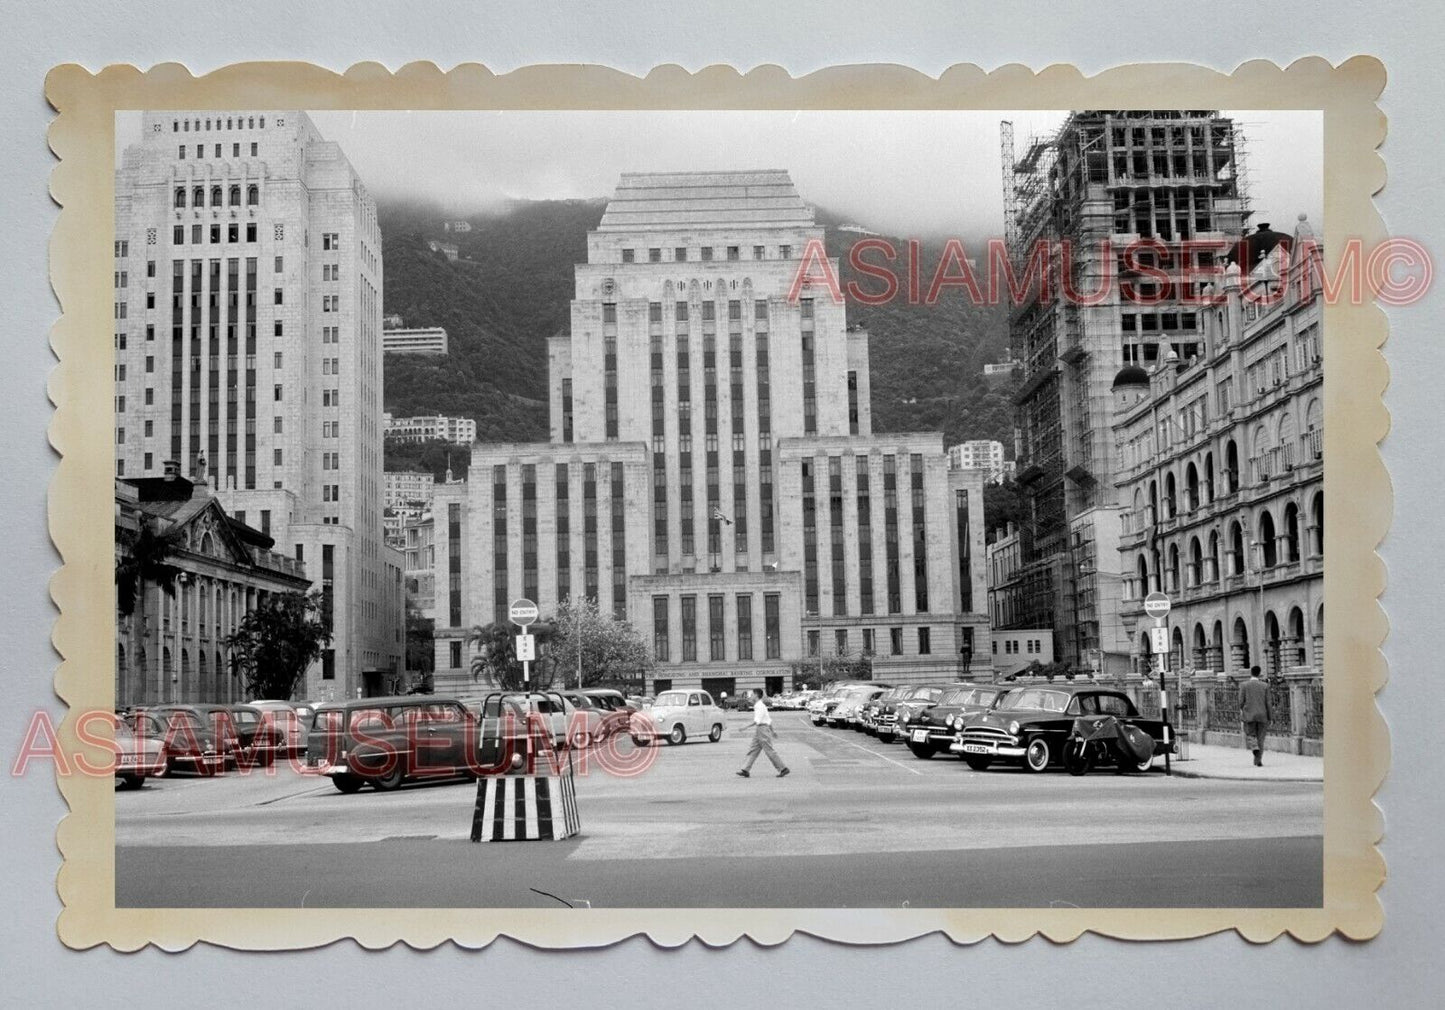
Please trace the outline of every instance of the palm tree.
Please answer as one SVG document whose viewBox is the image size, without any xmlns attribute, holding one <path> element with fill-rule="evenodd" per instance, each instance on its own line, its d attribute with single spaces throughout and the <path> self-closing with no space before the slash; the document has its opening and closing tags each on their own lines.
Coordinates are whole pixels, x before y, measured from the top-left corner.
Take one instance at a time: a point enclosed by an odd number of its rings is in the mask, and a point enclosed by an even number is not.
<svg viewBox="0 0 1445 1010">
<path fill-rule="evenodd" d="M 172 598 L 175 594 L 175 585 L 183 570 L 170 562 L 171 551 L 178 539 L 177 533 L 157 533 L 148 519 L 142 517 L 135 533 L 119 532 L 121 552 L 116 562 L 115 579 L 117 609 L 121 618 L 128 621 L 128 656 L 140 656 L 135 647 L 137 634 L 144 639 L 146 628 L 146 598 L 148 586 L 155 585 Z M 138 672 L 143 684 L 147 673 L 143 667 Z M 148 657 L 153 650 L 146 648 L 144 652 Z M 117 698 L 117 703 L 124 703 L 127 699 Z"/>
<path fill-rule="evenodd" d="M 474 653 L 470 665 L 471 676 L 491 687 L 507 690 L 521 689 L 523 679 L 521 663 L 516 659 L 515 639 L 518 629 L 507 622 L 473 626 L 467 637 L 468 644 L 473 647 Z M 539 647 L 537 660 L 531 664 L 530 687 L 536 689 L 551 686 L 555 664 L 554 659 Z M 545 646 L 555 635 L 554 623 L 549 620 L 532 625 L 530 631 L 536 637 L 538 646 Z"/>
</svg>

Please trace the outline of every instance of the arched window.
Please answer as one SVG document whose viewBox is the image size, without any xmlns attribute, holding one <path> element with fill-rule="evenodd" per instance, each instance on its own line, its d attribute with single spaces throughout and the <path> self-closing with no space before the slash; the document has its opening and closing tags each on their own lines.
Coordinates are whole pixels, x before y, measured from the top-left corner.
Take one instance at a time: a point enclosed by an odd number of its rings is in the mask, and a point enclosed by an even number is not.
<svg viewBox="0 0 1445 1010">
<path fill-rule="evenodd" d="M 1292 413 L 1286 412 L 1281 419 L 1279 427 L 1277 444 L 1283 454 L 1283 462 L 1285 466 L 1292 466 L 1297 461 L 1295 452 L 1296 444 L 1296 427 Z"/>
<path fill-rule="evenodd" d="M 1186 588 L 1193 588 L 1198 586 L 1204 581 L 1205 575 L 1202 547 L 1198 536 L 1191 538 L 1189 553 L 1189 560 L 1186 575 Z"/>
<path fill-rule="evenodd" d="M 1298 506 L 1293 502 L 1289 502 L 1285 508 L 1283 537 L 1284 543 L 1284 561 L 1289 562 L 1296 562 L 1300 560 L 1300 520 Z"/>
<path fill-rule="evenodd" d="M 1239 456 L 1236 442 L 1232 439 L 1226 444 L 1224 481 L 1227 494 L 1237 493 L 1239 487 Z"/>
<path fill-rule="evenodd" d="M 1158 489 L 1156 481 L 1151 480 L 1149 484 L 1149 501 L 1147 523 L 1152 526 L 1159 521 L 1158 501 Z"/>
<path fill-rule="evenodd" d="M 1208 640 L 1203 623 L 1196 622 L 1193 633 L 1193 650 L 1192 663 L 1196 670 L 1207 670 L 1212 668 L 1209 653 Z"/>
<path fill-rule="evenodd" d="M 1231 639 L 1231 647 L 1233 666 L 1237 669 L 1248 670 L 1251 665 L 1251 659 L 1248 629 L 1242 617 L 1236 617 L 1233 627 Z"/>
<path fill-rule="evenodd" d="M 198 684 L 199 700 L 203 702 L 209 702 L 218 700 L 213 693 L 213 687 L 210 681 L 205 650 L 198 650 Z"/>
<path fill-rule="evenodd" d="M 223 191 L 221 185 L 214 185 L 211 190 L 211 207 L 218 207 L 222 206 L 223 200 Z"/>
<path fill-rule="evenodd" d="M 1311 553 L 1315 556 L 1321 556 L 1323 552 L 1323 509 L 1324 505 L 1323 492 L 1319 491 L 1311 498 L 1310 517 L 1310 527 L 1308 540 L 1311 548 Z"/>
<path fill-rule="evenodd" d="M 228 196 L 228 205 L 231 207 L 239 207 L 241 204 L 241 186 L 234 184 L 230 186 Z"/>
<path fill-rule="evenodd" d="M 1229 575 L 1238 576 L 1244 574 L 1245 556 L 1243 530 L 1240 522 L 1236 521 L 1231 524 L 1229 536 Z"/>
<path fill-rule="evenodd" d="M 1186 469 L 1186 510 L 1192 512 L 1198 509 L 1200 505 L 1200 488 L 1198 471 L 1194 463 L 1190 462 Z"/>
<path fill-rule="evenodd" d="M 249 184 L 247 191 L 247 206 L 257 206 L 259 202 L 259 187 L 255 184 Z"/>
<path fill-rule="evenodd" d="M 1287 642 L 1291 664 L 1295 666 L 1303 666 L 1307 665 L 1306 639 L 1303 612 L 1298 606 L 1291 609 L 1288 619 L 1288 637 Z"/>
<path fill-rule="evenodd" d="M 1320 399 L 1312 399 L 1306 408 L 1305 421 L 1305 431 L 1301 437 L 1302 453 L 1301 462 L 1319 461 L 1322 457 L 1322 411 Z"/>
<path fill-rule="evenodd" d="M 1276 540 L 1276 527 L 1272 516 L 1268 509 L 1261 509 L 1259 524 L 1259 542 L 1261 553 L 1262 564 L 1264 568 L 1274 568 L 1279 562 Z"/>
<path fill-rule="evenodd" d="M 192 192 L 192 206 L 196 208 L 204 207 L 205 203 L 205 188 L 202 186 L 195 186 Z"/>
<path fill-rule="evenodd" d="M 162 680 L 160 696 L 163 701 L 170 701 L 175 700 L 173 683 L 174 671 L 172 655 L 169 646 L 163 646 L 162 659 Z"/>
<path fill-rule="evenodd" d="M 1211 452 L 1206 454 L 1204 461 L 1204 492 L 1206 500 L 1212 502 L 1215 497 L 1215 478 L 1213 457 Z"/>
<path fill-rule="evenodd" d="M 1222 621 L 1215 620 L 1211 640 L 1210 668 L 1217 672 L 1225 671 L 1224 658 L 1224 641 Z"/>
<path fill-rule="evenodd" d="M 1279 622 L 1273 611 L 1267 611 L 1265 617 L 1265 625 L 1264 646 L 1266 662 L 1266 673 L 1271 676 L 1278 675 L 1281 671 L 1281 636 Z"/>
<path fill-rule="evenodd" d="M 1205 582 L 1212 583 L 1217 582 L 1220 577 L 1220 538 L 1217 530 L 1212 530 L 1209 535 L 1209 548 L 1204 573 L 1202 577 Z"/>
<path fill-rule="evenodd" d="M 1170 543 L 1167 553 L 1168 563 L 1168 591 L 1172 593 L 1179 592 L 1179 573 L 1180 556 L 1177 544 Z"/>
<path fill-rule="evenodd" d="M 176 187 L 174 195 L 174 204 L 175 208 L 184 208 L 186 204 L 186 191 L 184 187 Z"/>
<path fill-rule="evenodd" d="M 1269 435 L 1263 424 L 1256 426 L 1253 434 L 1251 459 L 1253 460 L 1255 472 L 1253 476 L 1254 481 L 1258 482 L 1266 480 L 1275 475 L 1275 469 L 1272 465 L 1272 448 Z"/>
<path fill-rule="evenodd" d="M 1136 598 L 1141 598 L 1152 590 L 1150 583 L 1148 566 L 1146 555 L 1142 553 L 1137 558 L 1136 570 L 1138 587 Z"/>
<path fill-rule="evenodd" d="M 1172 643 L 1169 666 L 1172 671 L 1181 671 L 1185 665 L 1185 643 L 1182 629 L 1176 626 L 1173 630 L 1171 642 Z"/>
<path fill-rule="evenodd" d="M 1177 515 L 1176 482 L 1174 475 L 1171 471 L 1165 477 L 1165 518 L 1172 519 Z"/>
</svg>

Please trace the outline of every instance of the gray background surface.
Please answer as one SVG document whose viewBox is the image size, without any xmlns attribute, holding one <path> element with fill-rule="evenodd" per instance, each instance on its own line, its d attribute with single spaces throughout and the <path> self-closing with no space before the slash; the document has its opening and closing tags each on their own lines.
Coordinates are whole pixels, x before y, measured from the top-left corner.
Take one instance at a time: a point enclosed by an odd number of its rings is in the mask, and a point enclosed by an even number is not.
<svg viewBox="0 0 1445 1010">
<path fill-rule="evenodd" d="M 1253 57 L 1283 63 L 1315 53 L 1337 62 L 1363 51 L 1383 58 L 1391 77 L 1382 102 L 1391 124 L 1384 152 L 1391 176 L 1378 204 L 1393 231 L 1445 251 L 1439 166 L 1440 26 L 1426 4 L 1322 5 L 1296 0 L 1161 7 L 1093 3 L 879 4 L 736 2 L 707 10 L 680 3 L 636 3 L 612 12 L 595 4 L 253 0 L 244 4 L 55 0 L 40 5 L 5 0 L 8 61 L 1 70 L 0 268 L 5 324 L 0 340 L 6 590 L 0 627 L 0 756 L 11 766 L 31 711 L 60 709 L 50 687 L 56 657 L 47 640 L 53 612 L 44 584 L 59 562 L 47 536 L 45 490 L 54 461 L 44 434 L 50 410 L 43 382 L 53 361 L 45 335 L 58 310 L 47 283 L 46 251 L 56 212 L 46 187 L 53 160 L 43 138 L 52 113 L 42 97 L 43 74 L 53 64 L 184 61 L 196 73 L 244 59 L 306 59 L 341 70 L 357 60 L 483 62 L 498 71 L 538 62 L 598 62 L 641 74 L 655 64 L 778 63 L 797 74 L 837 63 L 898 62 L 935 75 L 951 63 L 1078 63 L 1087 73 L 1138 60 L 1193 60 L 1225 71 Z M 785 1003 L 976 1004 L 992 998 L 1032 1005 L 1114 1003 L 1119 995 L 1187 1007 L 1240 1002 L 1312 1006 L 1431 1005 L 1441 986 L 1440 756 L 1439 565 L 1441 561 L 1439 421 L 1442 296 L 1439 283 L 1422 305 L 1391 311 L 1392 431 L 1383 448 L 1395 485 L 1397 518 L 1382 552 L 1391 569 L 1385 604 L 1395 630 L 1386 648 L 1394 679 L 1380 697 L 1394 738 L 1394 773 L 1378 798 L 1386 813 L 1386 929 L 1374 942 L 1252 946 L 1229 934 L 1186 944 L 1138 945 L 1086 937 L 1071 945 L 986 943 L 961 949 L 936 936 L 893 948 L 854 949 L 800 937 L 775 950 L 743 942 L 722 953 L 695 944 L 669 953 L 638 939 L 605 951 L 556 956 L 502 941 L 487 951 L 367 952 L 348 942 L 317 952 L 261 956 L 201 947 L 186 954 L 70 952 L 57 942 L 54 825 L 65 811 L 48 769 L 6 782 L 0 808 L 6 843 L 1 867 L 0 964 L 7 1004 L 49 1006 L 91 997 L 140 1000 L 155 1007 L 210 1001 L 225 991 L 266 1004 L 324 1001 L 331 1005 L 493 1003 L 515 998 L 603 1005 Z"/>
</svg>

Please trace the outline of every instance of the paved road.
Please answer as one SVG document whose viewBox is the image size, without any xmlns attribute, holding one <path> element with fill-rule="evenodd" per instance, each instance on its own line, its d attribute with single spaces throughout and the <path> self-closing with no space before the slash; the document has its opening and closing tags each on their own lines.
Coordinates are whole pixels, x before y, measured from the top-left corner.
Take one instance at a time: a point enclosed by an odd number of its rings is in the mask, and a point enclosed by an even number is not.
<svg viewBox="0 0 1445 1010">
<path fill-rule="evenodd" d="M 732 775 L 746 747 L 745 718 L 733 716 L 723 742 L 656 748 L 656 760 L 644 775 L 623 779 L 592 768 L 577 783 L 584 835 L 564 842 L 474 846 L 467 841 L 475 786 L 437 783 L 343 797 L 325 781 L 283 770 L 273 775 L 159 779 L 140 791 L 117 793 L 117 900 L 124 905 L 525 906 L 569 901 L 604 906 L 1023 906 L 1316 905 L 1321 901 L 1322 789 L 1317 784 L 1220 782 L 1097 772 L 1080 780 L 1054 771 L 1037 777 L 1006 767 L 975 773 L 953 758 L 918 761 L 906 750 L 845 730 L 816 729 L 792 713 L 778 715 L 779 749 L 794 773 L 778 780 L 764 761 L 747 781 Z"/>
</svg>

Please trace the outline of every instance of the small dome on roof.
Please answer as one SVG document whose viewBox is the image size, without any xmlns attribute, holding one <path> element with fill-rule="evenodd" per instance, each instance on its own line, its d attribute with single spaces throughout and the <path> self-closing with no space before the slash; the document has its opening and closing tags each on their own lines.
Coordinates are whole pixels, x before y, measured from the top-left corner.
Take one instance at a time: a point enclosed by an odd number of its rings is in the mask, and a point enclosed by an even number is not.
<svg viewBox="0 0 1445 1010">
<path fill-rule="evenodd" d="M 1137 365 L 1126 365 L 1116 374 L 1111 387 L 1114 391 L 1127 387 L 1148 387 L 1150 382 L 1148 373 L 1141 367 Z"/>
</svg>

